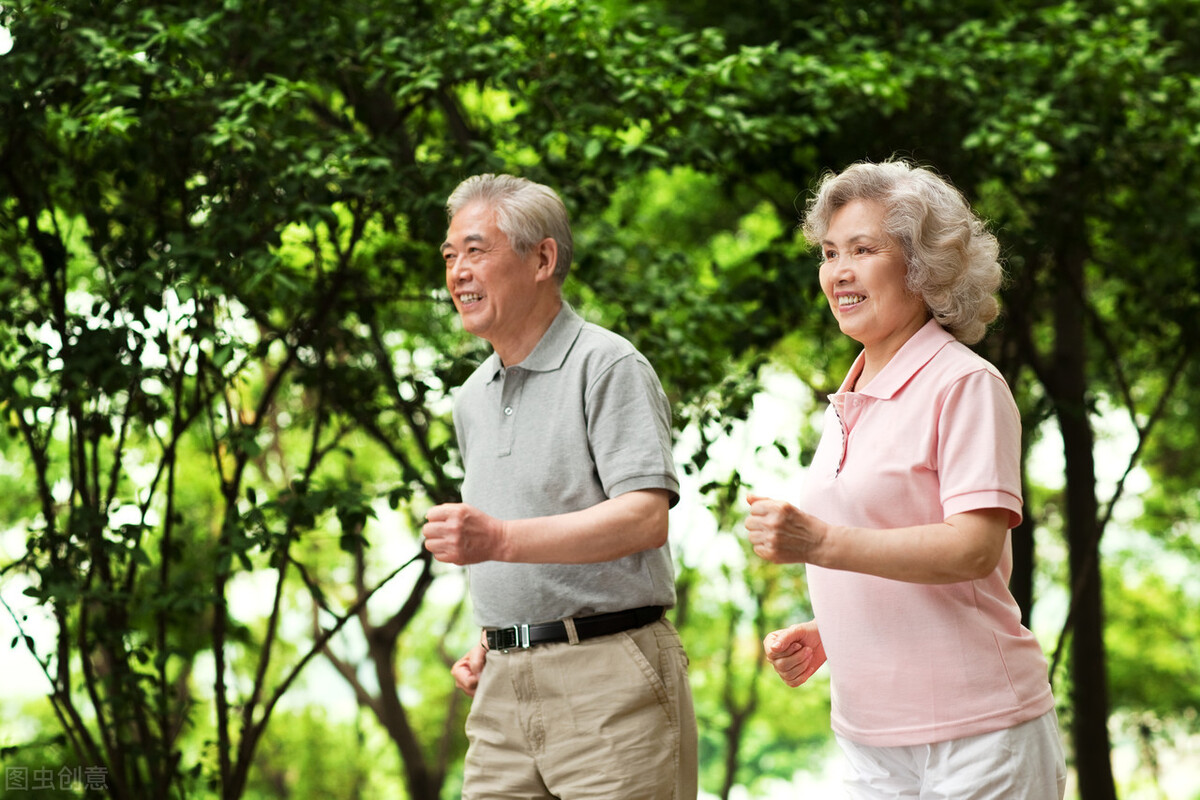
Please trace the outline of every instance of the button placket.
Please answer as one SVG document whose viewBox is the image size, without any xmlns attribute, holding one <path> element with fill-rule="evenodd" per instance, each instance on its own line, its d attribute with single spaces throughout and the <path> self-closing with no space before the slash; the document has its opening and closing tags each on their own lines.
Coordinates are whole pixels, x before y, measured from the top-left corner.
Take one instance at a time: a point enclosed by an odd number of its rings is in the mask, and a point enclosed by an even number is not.
<svg viewBox="0 0 1200 800">
<path fill-rule="evenodd" d="M 526 374 L 524 370 L 514 367 L 509 367 L 502 374 L 500 430 L 500 455 L 507 455 L 511 454 L 515 438 L 516 419 L 519 402 Z"/>
<path fill-rule="evenodd" d="M 839 477 L 844 468 L 848 452 L 849 439 L 851 431 L 861 409 L 861 397 L 853 393 L 839 393 L 829 396 L 832 408 L 839 424 L 840 432 L 840 455 L 834 477 Z"/>
</svg>

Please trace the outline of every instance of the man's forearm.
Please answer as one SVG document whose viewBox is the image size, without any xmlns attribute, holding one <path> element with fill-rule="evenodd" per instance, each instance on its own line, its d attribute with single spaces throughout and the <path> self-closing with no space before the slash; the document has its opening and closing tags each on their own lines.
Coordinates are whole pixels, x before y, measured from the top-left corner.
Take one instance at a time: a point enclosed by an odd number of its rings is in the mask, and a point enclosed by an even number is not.
<svg viewBox="0 0 1200 800">
<path fill-rule="evenodd" d="M 527 519 L 503 521 L 502 543 L 494 560 L 518 563 L 598 563 L 615 560 L 639 552 L 659 547 L 666 543 L 668 534 L 669 494 L 666 490 L 650 489 L 628 492 L 583 510 L 556 515 Z"/>
</svg>

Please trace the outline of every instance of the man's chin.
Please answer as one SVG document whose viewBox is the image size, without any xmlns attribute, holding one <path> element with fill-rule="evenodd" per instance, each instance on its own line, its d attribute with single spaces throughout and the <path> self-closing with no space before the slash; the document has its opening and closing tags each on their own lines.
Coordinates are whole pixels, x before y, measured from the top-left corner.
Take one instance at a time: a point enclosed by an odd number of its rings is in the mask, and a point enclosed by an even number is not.
<svg viewBox="0 0 1200 800">
<path fill-rule="evenodd" d="M 464 314 L 460 312 L 459 317 L 461 323 L 464 331 L 473 335 L 485 338 L 486 326 L 483 321 L 470 314 Z"/>
</svg>

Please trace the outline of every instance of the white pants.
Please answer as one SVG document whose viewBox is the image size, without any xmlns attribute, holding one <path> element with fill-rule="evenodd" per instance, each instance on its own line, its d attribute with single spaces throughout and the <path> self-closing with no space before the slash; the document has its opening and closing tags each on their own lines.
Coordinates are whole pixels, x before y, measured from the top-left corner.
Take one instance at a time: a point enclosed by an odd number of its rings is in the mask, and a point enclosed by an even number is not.
<svg viewBox="0 0 1200 800">
<path fill-rule="evenodd" d="M 1066 776 L 1065 761 L 1054 710 L 1043 716 L 1005 730 L 926 745 L 883 747 L 861 745 L 836 736 L 845 756 L 845 777 L 846 796 L 855 800 L 914 798 L 921 800 L 1062 800 L 1065 794 Z"/>
</svg>

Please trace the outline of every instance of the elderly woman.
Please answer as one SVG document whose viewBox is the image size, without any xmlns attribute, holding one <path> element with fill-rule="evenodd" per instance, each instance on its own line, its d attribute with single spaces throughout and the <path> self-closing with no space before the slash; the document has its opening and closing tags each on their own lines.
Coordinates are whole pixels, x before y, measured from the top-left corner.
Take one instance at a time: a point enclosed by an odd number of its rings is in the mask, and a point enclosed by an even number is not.
<svg viewBox="0 0 1200 800">
<path fill-rule="evenodd" d="M 832 726 L 845 756 L 847 793 L 854 798 L 1063 798 L 1065 770 L 1045 658 L 1007 587 L 1012 566 L 1010 530 L 1021 521 L 1020 419 L 1009 389 L 997 369 L 969 349 L 997 315 L 998 244 L 956 189 L 936 173 L 901 161 L 857 164 L 824 178 L 809 205 L 802 228 L 808 241 L 821 247 L 820 283 L 841 331 L 863 347 L 826 412 L 824 433 L 807 473 L 798 506 L 751 494 L 747 530 L 756 554 L 775 563 L 805 563 L 815 619 L 769 634 L 763 643 L 768 657 L 787 685 L 801 685 L 828 659 L 832 689 Z"/>
</svg>

